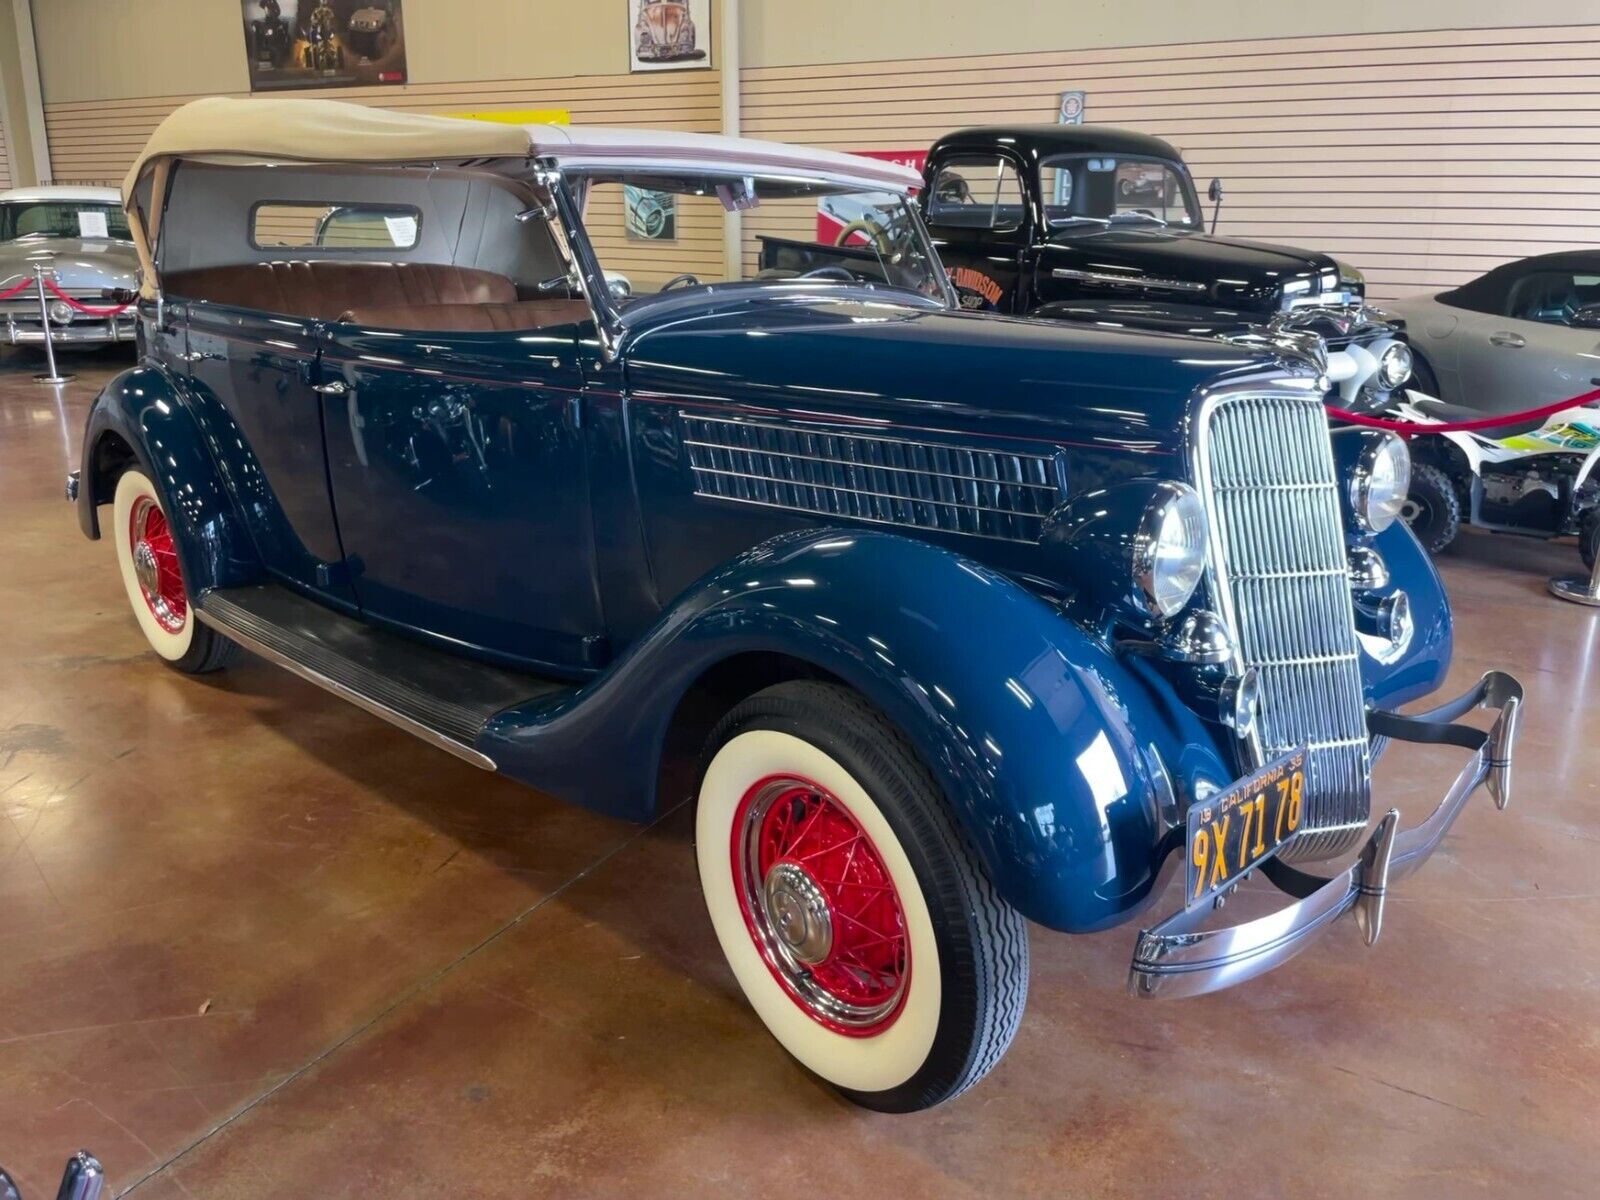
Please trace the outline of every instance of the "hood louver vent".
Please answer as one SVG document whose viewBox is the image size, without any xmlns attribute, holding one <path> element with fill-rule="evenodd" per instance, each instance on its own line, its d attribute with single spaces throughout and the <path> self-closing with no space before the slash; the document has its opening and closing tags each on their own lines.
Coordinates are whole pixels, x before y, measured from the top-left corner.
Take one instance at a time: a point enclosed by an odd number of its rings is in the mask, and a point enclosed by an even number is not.
<svg viewBox="0 0 1600 1200">
<path fill-rule="evenodd" d="M 819 515 L 1027 543 L 1039 541 L 1045 519 L 1063 497 L 1062 474 L 1056 457 L 884 436 L 837 432 L 795 425 L 679 414 L 697 495 Z"/>
</svg>

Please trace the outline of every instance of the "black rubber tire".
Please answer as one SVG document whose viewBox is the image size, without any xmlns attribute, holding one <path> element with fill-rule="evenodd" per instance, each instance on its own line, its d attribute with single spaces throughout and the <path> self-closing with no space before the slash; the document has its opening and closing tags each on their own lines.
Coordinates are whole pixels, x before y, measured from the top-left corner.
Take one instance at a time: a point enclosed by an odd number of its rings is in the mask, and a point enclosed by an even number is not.
<svg viewBox="0 0 1600 1200">
<path fill-rule="evenodd" d="M 237 661 L 243 654 L 243 648 L 205 624 L 197 624 L 189 651 L 181 658 L 175 661 L 163 660 L 173 669 L 186 674 L 206 674 L 225 669 Z"/>
<path fill-rule="evenodd" d="M 1597 557 L 1600 557 L 1600 507 L 1590 510 L 1584 517 L 1580 525 L 1579 540 L 1579 547 L 1585 567 L 1593 572 Z"/>
<path fill-rule="evenodd" d="M 919 1070 L 897 1087 L 869 1093 L 836 1086 L 841 1095 L 864 1107 L 889 1113 L 924 1110 L 957 1096 L 986 1075 L 1002 1057 L 1016 1034 L 1026 1005 L 1029 976 L 1028 923 L 1000 897 L 951 812 L 948 801 L 906 737 L 859 693 L 832 683 L 793 680 L 760 691 L 731 710 L 708 739 L 706 762 L 731 738 L 753 730 L 773 730 L 807 741 L 846 768 L 882 811 L 913 868 L 932 919 L 941 975 L 941 1013 L 930 1051 Z"/>
<path fill-rule="evenodd" d="M 1440 394 L 1437 376 L 1426 359 L 1413 345 L 1413 371 L 1411 379 L 1401 388 L 1413 389 L 1436 399 L 1446 399 Z"/>
<path fill-rule="evenodd" d="M 1427 463 L 1414 463 L 1405 517 L 1413 533 L 1430 555 L 1437 555 L 1445 551 L 1459 536 L 1461 520 L 1460 500 L 1452 480 L 1442 469 Z"/>
</svg>

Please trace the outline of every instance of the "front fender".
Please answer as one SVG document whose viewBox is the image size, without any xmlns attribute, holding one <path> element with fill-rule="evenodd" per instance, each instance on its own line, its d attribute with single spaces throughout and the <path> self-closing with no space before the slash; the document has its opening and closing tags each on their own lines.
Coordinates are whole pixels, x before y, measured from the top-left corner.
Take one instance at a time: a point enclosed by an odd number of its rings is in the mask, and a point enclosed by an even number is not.
<svg viewBox="0 0 1600 1200">
<path fill-rule="evenodd" d="M 1444 682 L 1453 655 L 1453 620 L 1448 594 L 1433 562 L 1404 521 L 1397 520 L 1370 542 L 1389 566 L 1391 584 L 1377 593 L 1381 598 L 1404 590 L 1410 603 L 1414 632 L 1405 653 L 1389 664 L 1364 651 L 1361 662 L 1367 699 L 1376 708 L 1391 709 L 1436 691 Z"/>
<path fill-rule="evenodd" d="M 163 368 L 143 363 L 112 378 L 92 403 L 86 423 L 81 462 L 82 475 L 77 504 L 80 527 L 91 538 L 99 537 L 98 506 L 113 501 L 118 456 L 110 451 L 116 438 L 131 450 L 142 471 L 155 483 L 173 529 L 181 567 L 192 595 L 213 587 L 237 586 L 258 581 L 262 575 L 258 556 L 218 472 L 214 458 L 179 386 Z"/>
<path fill-rule="evenodd" d="M 604 676 L 560 700 L 513 709 L 494 718 L 477 745 L 511 775 L 617 815 L 644 818 L 654 801 L 654 773 L 669 720 L 679 698 L 705 670 L 732 655 L 766 651 L 804 659 L 858 689 L 903 730 L 934 774 L 1003 897 L 1032 920 L 1061 930 L 1086 931 L 1110 925 L 1138 910 L 1149 896 L 1182 801 L 1233 779 L 1209 732 L 1154 672 L 1131 671 L 1046 602 L 1004 576 L 931 544 L 888 534 L 833 530 L 784 536 L 746 553 L 691 587 Z"/>
</svg>

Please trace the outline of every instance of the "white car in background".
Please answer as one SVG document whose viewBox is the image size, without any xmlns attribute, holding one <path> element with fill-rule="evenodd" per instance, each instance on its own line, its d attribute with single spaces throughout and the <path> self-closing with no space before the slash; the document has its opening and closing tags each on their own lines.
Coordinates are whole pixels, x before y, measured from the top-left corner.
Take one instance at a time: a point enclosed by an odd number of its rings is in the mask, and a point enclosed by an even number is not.
<svg viewBox="0 0 1600 1200">
<path fill-rule="evenodd" d="M 134 310 L 117 311 L 116 294 L 137 292 L 139 264 L 117 188 L 59 185 L 0 191 L 0 295 L 27 281 L 29 285 L 0 303 L 0 334 L 9 344 L 42 345 L 44 336 L 38 287 L 32 284 L 36 265 L 46 268 L 47 287 L 44 308 L 48 312 L 53 342 L 90 346 L 134 341 Z M 48 287 L 52 282 L 70 301 Z"/>
</svg>

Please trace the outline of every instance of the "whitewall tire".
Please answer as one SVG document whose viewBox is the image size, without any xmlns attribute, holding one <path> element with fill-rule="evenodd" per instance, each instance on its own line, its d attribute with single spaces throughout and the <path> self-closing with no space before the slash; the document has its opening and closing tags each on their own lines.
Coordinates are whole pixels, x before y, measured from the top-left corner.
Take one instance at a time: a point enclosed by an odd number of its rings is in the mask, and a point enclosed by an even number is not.
<svg viewBox="0 0 1600 1200">
<path fill-rule="evenodd" d="M 714 733 L 698 796 L 695 853 L 713 927 L 738 984 L 765 1025 L 798 1062 L 861 1104 L 889 1111 L 911 1111 L 948 1100 L 989 1072 L 1011 1041 L 1025 1005 L 1028 968 L 1026 923 L 1000 900 L 949 813 L 946 801 L 899 731 L 853 691 L 807 680 L 771 687 L 737 706 Z"/>
<path fill-rule="evenodd" d="M 219 669 L 231 658 L 236 646 L 197 621 L 178 557 L 176 540 L 160 496 L 151 480 L 137 468 L 129 468 L 118 478 L 113 501 L 112 530 L 120 571 L 134 616 L 152 649 L 171 666 L 191 674 Z"/>
</svg>

